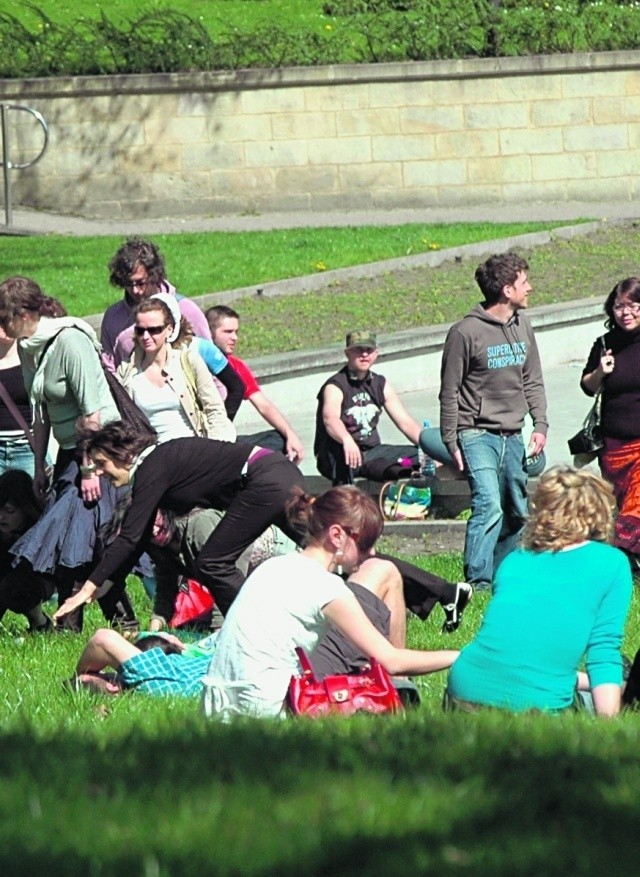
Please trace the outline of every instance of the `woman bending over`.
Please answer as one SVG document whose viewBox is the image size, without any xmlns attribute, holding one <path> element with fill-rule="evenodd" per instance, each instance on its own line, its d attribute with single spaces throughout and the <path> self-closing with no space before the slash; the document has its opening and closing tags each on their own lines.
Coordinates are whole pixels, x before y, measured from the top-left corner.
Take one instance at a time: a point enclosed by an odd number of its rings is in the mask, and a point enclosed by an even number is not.
<svg viewBox="0 0 640 877">
<path fill-rule="evenodd" d="M 285 505 L 293 487 L 303 483 L 303 475 L 283 454 L 248 445 L 196 437 L 175 439 L 157 445 L 148 436 L 141 436 L 121 422 L 114 422 L 91 434 L 84 445 L 99 473 L 115 487 L 131 486 L 131 502 L 125 513 L 119 534 L 109 546 L 82 589 L 55 614 L 57 619 L 94 598 L 97 590 L 120 570 L 127 570 L 150 542 L 158 507 L 183 515 L 197 507 L 225 509 L 227 513 L 198 553 L 195 565 L 196 578 L 212 591 L 221 612 L 225 614 L 246 579 L 235 563 L 243 552 L 269 525 L 276 523 L 292 538 L 299 539 L 285 516 Z"/>
</svg>

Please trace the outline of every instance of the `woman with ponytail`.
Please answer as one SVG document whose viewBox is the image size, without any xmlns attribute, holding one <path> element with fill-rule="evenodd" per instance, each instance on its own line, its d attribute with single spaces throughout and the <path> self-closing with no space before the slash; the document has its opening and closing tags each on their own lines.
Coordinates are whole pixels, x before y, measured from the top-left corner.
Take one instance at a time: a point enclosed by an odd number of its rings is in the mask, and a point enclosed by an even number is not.
<svg viewBox="0 0 640 877">
<path fill-rule="evenodd" d="M 295 650 L 298 646 L 311 653 L 332 625 L 364 655 L 374 657 L 393 675 L 422 674 L 448 668 L 459 653 L 449 650 L 431 652 L 412 650 L 395 646 L 371 623 L 354 593 L 341 578 L 347 576 L 365 586 L 377 575 L 377 566 L 388 562 L 374 558 L 374 546 L 384 527 L 377 502 L 352 486 L 337 486 L 314 498 L 295 488 L 286 510 L 291 526 L 306 533 L 305 546 L 302 552 L 267 560 L 250 575 L 229 611 L 220 634 L 215 654 L 204 682 L 204 709 L 206 714 L 225 719 L 235 715 L 282 716 L 289 679 L 300 670 Z"/>
</svg>

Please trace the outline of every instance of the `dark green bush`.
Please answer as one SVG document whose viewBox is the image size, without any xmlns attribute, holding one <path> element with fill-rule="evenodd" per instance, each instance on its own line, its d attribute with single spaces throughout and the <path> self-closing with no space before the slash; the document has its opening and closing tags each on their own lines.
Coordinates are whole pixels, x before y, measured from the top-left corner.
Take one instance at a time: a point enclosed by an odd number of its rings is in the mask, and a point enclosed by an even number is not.
<svg viewBox="0 0 640 877">
<path fill-rule="evenodd" d="M 305 66 L 359 62 L 365 63 L 493 56 L 511 56 L 565 52 L 634 49 L 640 47 L 640 5 L 631 0 L 519 0 L 387 0 L 325 0 L 323 11 L 328 18 L 326 28 L 318 33 L 292 23 L 286 27 L 269 24 L 250 29 L 233 28 L 213 39 L 198 19 L 167 9 L 148 12 L 131 21 L 116 22 L 103 11 L 97 20 L 82 19 L 62 24 L 55 23 L 36 7 L 29 6 L 36 23 L 28 26 L 11 13 L 0 11 L 0 77 L 16 78 L 76 75 Z"/>
</svg>

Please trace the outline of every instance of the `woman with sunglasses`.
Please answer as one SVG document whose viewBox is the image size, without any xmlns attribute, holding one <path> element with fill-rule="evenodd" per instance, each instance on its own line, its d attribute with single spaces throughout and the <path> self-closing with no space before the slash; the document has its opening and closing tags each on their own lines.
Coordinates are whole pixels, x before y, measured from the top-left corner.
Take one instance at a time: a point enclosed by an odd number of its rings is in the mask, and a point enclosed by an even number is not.
<svg viewBox="0 0 640 877">
<path fill-rule="evenodd" d="M 83 459 L 77 450 L 76 422 L 81 418 L 96 427 L 119 417 L 100 363 L 98 341 L 92 328 L 84 321 L 68 316 L 60 302 L 46 295 L 33 280 L 17 275 L 0 283 L 0 323 L 8 337 L 17 339 L 24 380 L 34 412 L 35 473 L 34 490 L 38 499 L 44 500 L 47 487 L 45 469 L 46 452 L 51 431 L 59 447 L 53 474 L 53 482 L 42 517 L 10 549 L 17 560 L 28 564 L 35 573 L 54 575 L 57 591 L 62 602 L 71 594 L 76 584 L 84 581 L 93 561 L 97 529 L 111 518 L 115 503 L 115 492 L 109 483 L 99 477 L 89 457 Z M 136 622 L 130 605 L 115 607 L 125 586 L 122 578 L 110 594 L 108 605 L 128 623 Z M 82 617 L 76 616 L 66 620 L 66 627 L 77 630 L 81 629 Z M 110 610 L 103 607 L 108 618 Z"/>
<path fill-rule="evenodd" d="M 586 394 L 592 396 L 601 391 L 601 431 L 605 446 L 598 456 L 602 474 L 613 486 L 619 512 L 615 527 L 614 544 L 626 552 L 636 567 L 640 567 L 640 294 L 640 278 L 632 277 L 621 281 L 610 292 L 604 304 L 607 333 L 595 341 L 582 374 L 581 387 Z"/>
<path fill-rule="evenodd" d="M 190 345 L 193 335 L 189 325 L 182 317 L 175 299 L 166 293 L 158 293 L 143 301 L 136 307 L 134 329 L 137 344 L 130 359 L 119 366 L 116 376 L 136 404 L 144 413 L 157 433 L 159 442 L 194 435 L 228 441 L 236 441 L 235 428 L 227 416 L 224 404 L 211 375 L 200 355 Z"/>
<path fill-rule="evenodd" d="M 213 659 L 203 683 L 203 702 L 205 715 L 225 719 L 238 715 L 273 717 L 284 716 L 284 703 L 291 676 L 300 672 L 296 646 L 312 654 L 330 628 L 336 628 L 358 653 L 377 659 L 391 675 L 424 674 L 449 668 L 458 655 L 458 651 L 446 650 L 428 652 L 396 647 L 369 620 L 356 594 L 343 580 L 342 575 L 349 577 L 349 582 L 367 588 L 368 581 L 376 578 L 376 567 L 388 563 L 373 557 L 374 546 L 383 529 L 382 515 L 375 500 L 352 486 L 337 486 L 314 498 L 297 488 L 287 506 L 287 515 L 291 526 L 304 532 L 306 548 L 301 552 L 267 560 L 250 575 L 227 616 L 220 633 Z"/>
</svg>

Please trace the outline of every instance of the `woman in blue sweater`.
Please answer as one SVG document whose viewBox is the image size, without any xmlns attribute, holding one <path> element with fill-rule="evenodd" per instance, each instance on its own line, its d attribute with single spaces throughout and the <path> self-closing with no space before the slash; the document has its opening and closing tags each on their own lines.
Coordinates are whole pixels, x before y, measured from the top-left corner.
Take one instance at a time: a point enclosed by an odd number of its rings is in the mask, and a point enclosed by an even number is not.
<svg viewBox="0 0 640 877">
<path fill-rule="evenodd" d="M 612 488 L 595 473 L 559 465 L 542 476 L 532 501 L 532 512 L 523 536 L 523 546 L 506 557 L 498 570 L 494 585 L 494 594 L 478 634 L 453 665 L 448 682 L 447 701 L 450 706 L 471 709 L 483 705 L 515 711 L 535 710 L 558 711 L 572 707 L 577 678 L 581 688 L 590 686 L 597 715 L 615 715 L 619 712 L 622 675 L 620 648 L 631 595 L 632 582 L 629 563 L 623 552 L 605 543 L 611 538 L 615 505 Z M 578 671 L 586 655 L 586 677 Z"/>
</svg>

